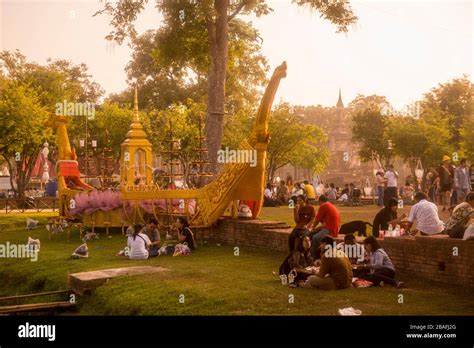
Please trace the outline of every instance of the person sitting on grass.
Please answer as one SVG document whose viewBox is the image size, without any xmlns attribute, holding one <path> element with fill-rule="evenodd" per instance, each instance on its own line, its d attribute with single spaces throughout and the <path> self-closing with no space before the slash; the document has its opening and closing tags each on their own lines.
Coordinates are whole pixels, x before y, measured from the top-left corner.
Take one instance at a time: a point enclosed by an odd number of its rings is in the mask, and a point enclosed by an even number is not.
<svg viewBox="0 0 474 348">
<path fill-rule="evenodd" d="M 402 220 L 408 216 L 404 213 L 398 218 L 397 214 L 398 206 L 398 200 L 394 198 L 390 198 L 386 203 L 385 207 L 383 208 L 377 213 L 373 222 L 372 234 L 375 238 L 379 237 L 379 231 L 381 230 L 385 231 L 388 230 L 390 224 L 393 228 L 398 224 L 402 225 Z"/>
<path fill-rule="evenodd" d="M 313 225 L 312 236 L 312 254 L 313 258 L 318 259 L 319 257 L 319 246 L 321 239 L 325 236 L 329 235 L 333 237 L 337 237 L 339 229 L 340 221 L 340 215 L 335 205 L 328 201 L 328 197 L 322 194 L 319 198 L 320 206 Z M 317 227 L 320 222 L 321 226 Z"/>
<path fill-rule="evenodd" d="M 330 187 L 326 189 L 325 194 L 328 198 L 328 200 L 332 202 L 336 201 L 337 197 L 337 192 L 334 183 L 330 183 Z"/>
<path fill-rule="evenodd" d="M 278 187 L 277 194 L 277 200 L 280 205 L 287 205 L 289 200 L 290 194 L 288 187 L 285 182 L 284 180 L 280 181 L 280 186 Z"/>
<path fill-rule="evenodd" d="M 451 215 L 446 224 L 446 231 L 448 235 L 452 238 L 463 238 L 465 231 L 469 225 L 470 219 L 474 218 L 474 192 L 471 192 L 466 195 L 465 201 L 456 206 L 453 210 Z"/>
<path fill-rule="evenodd" d="M 153 257 L 158 256 L 158 253 L 161 246 L 161 241 L 160 234 L 158 230 L 158 223 L 156 219 L 153 218 L 148 221 L 148 223 L 144 231 L 146 235 L 147 235 L 151 242 L 149 249 L 149 257 Z"/>
<path fill-rule="evenodd" d="M 288 276 L 293 269 L 297 274 L 294 280 L 294 284 L 298 284 L 298 282 L 302 280 L 306 280 L 310 275 L 315 274 L 305 268 L 313 265 L 313 260 L 310 254 L 311 244 L 311 239 L 307 236 L 300 236 L 296 238 L 294 251 L 289 254 L 285 259 L 280 267 L 279 274 Z"/>
<path fill-rule="evenodd" d="M 264 192 L 264 201 L 263 206 L 268 207 L 275 207 L 279 205 L 277 201 L 273 195 L 272 189 L 272 185 L 269 183 L 267 183 L 266 188 Z"/>
<path fill-rule="evenodd" d="M 410 213 L 408 219 L 407 229 L 407 233 L 410 233 L 410 230 L 416 220 L 417 226 L 417 230 L 421 232 L 421 235 L 432 235 L 440 233 L 444 230 L 444 226 L 443 222 L 439 219 L 437 206 L 433 203 L 428 201 L 428 198 L 426 194 L 422 192 L 417 192 L 414 197 L 416 204 L 411 207 Z"/>
<path fill-rule="evenodd" d="M 295 184 L 291 193 L 291 195 L 290 199 L 293 203 L 293 204 L 297 201 L 297 197 L 301 195 L 304 195 L 304 191 L 301 187 L 299 183 L 295 183 Z"/>
<path fill-rule="evenodd" d="M 369 255 L 369 264 L 357 266 L 357 271 L 362 272 L 359 276 L 361 278 L 370 281 L 376 286 L 384 287 L 387 284 L 400 288 L 404 286 L 403 282 L 395 280 L 395 268 L 391 260 L 385 251 L 380 246 L 378 242 L 374 236 L 369 236 L 364 241 L 364 245 L 366 250 Z"/>
<path fill-rule="evenodd" d="M 349 233 L 344 235 L 344 241 L 338 244 L 337 247 L 338 249 L 343 251 L 349 259 L 352 265 L 364 261 L 365 251 L 363 245 L 356 242 L 356 238 L 353 233 Z"/>
<path fill-rule="evenodd" d="M 343 251 L 336 249 L 333 238 L 329 236 L 325 236 L 321 241 L 320 245 L 321 255 L 319 272 L 309 277 L 308 282 L 310 286 L 316 288 L 324 290 L 331 290 L 349 288 L 351 285 L 353 275 L 351 263 Z"/>
<path fill-rule="evenodd" d="M 176 221 L 176 225 L 178 232 L 178 239 L 180 243 L 186 243 L 191 250 L 193 250 L 196 248 L 196 244 L 194 239 L 194 235 L 190 228 L 189 229 L 189 224 L 186 217 L 178 217 Z"/>
<path fill-rule="evenodd" d="M 309 233 L 308 226 L 315 217 L 315 211 L 314 207 L 306 203 L 306 199 L 304 195 L 299 195 L 296 200 L 296 204 L 293 211 L 294 220 L 296 224 L 295 228 L 291 231 L 289 238 L 289 250 L 291 254 L 295 249 L 295 243 L 296 239 L 300 237 Z"/>
<path fill-rule="evenodd" d="M 141 232 L 144 227 L 141 225 L 137 224 L 133 226 L 133 234 L 128 237 L 129 259 L 146 259 L 149 257 L 149 253 L 148 249 L 151 244 L 151 242 L 147 235 Z"/>
</svg>

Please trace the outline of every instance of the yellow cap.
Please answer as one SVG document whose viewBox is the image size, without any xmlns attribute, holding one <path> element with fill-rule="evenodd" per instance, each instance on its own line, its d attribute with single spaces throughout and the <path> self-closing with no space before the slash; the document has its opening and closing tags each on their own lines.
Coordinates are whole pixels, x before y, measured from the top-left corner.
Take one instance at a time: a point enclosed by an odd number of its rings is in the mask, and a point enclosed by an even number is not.
<svg viewBox="0 0 474 348">
<path fill-rule="evenodd" d="M 444 155 L 442 161 L 444 161 L 442 162 L 447 161 L 452 159 L 448 156 L 446 155 Z"/>
</svg>

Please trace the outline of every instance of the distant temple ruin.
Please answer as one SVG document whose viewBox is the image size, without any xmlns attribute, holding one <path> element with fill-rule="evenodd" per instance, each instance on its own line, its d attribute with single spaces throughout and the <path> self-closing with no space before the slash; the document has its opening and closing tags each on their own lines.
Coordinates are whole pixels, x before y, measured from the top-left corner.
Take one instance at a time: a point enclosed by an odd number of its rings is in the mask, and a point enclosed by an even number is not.
<svg viewBox="0 0 474 348">
<path fill-rule="evenodd" d="M 301 111 L 304 116 L 304 121 L 319 126 L 326 132 L 328 139 L 328 145 L 330 153 L 328 165 L 324 171 L 318 175 L 305 168 L 295 167 L 291 165 L 287 165 L 279 169 L 276 174 L 280 179 L 285 180 L 288 176 L 292 177 L 293 181 L 301 181 L 306 179 L 310 181 L 314 181 L 321 178 L 325 184 L 333 183 L 337 186 L 342 186 L 346 183 L 352 182 L 357 186 L 361 186 L 368 177 L 372 185 L 373 183 L 372 163 L 362 163 L 358 155 L 358 145 L 352 141 L 351 118 L 342 100 L 341 90 L 339 90 L 339 96 L 335 107 L 329 108 L 324 108 L 320 106 L 314 107 L 304 107 Z"/>
<path fill-rule="evenodd" d="M 351 118 L 344 106 L 341 94 L 340 89 L 333 122 L 331 122 L 329 128 L 323 127 L 327 133 L 330 153 L 328 165 L 323 173 L 321 173 L 321 177 L 325 183 L 333 182 L 336 186 L 341 186 L 345 183 L 353 182 L 357 185 L 368 177 L 373 176 L 372 171 L 371 164 L 361 162 L 358 153 L 358 145 L 352 141 Z"/>
</svg>

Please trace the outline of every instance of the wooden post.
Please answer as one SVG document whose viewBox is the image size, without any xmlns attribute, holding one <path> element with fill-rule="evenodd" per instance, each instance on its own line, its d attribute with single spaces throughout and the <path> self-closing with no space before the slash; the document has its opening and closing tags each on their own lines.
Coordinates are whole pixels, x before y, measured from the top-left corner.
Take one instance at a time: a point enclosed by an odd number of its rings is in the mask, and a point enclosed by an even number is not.
<svg viewBox="0 0 474 348">
<path fill-rule="evenodd" d="M 110 222 L 104 222 L 104 223 L 106 230 L 106 235 L 108 239 L 109 236 L 109 228 Z"/>
</svg>

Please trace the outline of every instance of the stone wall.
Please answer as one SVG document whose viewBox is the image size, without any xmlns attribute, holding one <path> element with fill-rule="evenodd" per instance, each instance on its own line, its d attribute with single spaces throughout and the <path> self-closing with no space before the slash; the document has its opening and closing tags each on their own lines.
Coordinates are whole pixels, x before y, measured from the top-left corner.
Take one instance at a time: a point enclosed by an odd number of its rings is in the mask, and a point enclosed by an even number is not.
<svg viewBox="0 0 474 348">
<path fill-rule="evenodd" d="M 382 247 L 388 252 L 397 269 L 412 272 L 422 277 L 445 283 L 474 287 L 474 241 L 466 241 L 444 237 L 446 236 L 432 237 L 422 236 L 418 237 L 385 238 L 381 243 Z"/>
<path fill-rule="evenodd" d="M 445 283 L 474 287 L 474 241 L 466 241 L 438 236 L 436 237 L 405 237 L 393 238 L 387 237 L 379 242 L 390 256 L 397 270 L 411 272 L 421 277 Z M 224 218 L 219 220 L 214 227 L 195 230 L 198 243 L 202 240 L 210 240 L 220 243 L 238 246 L 262 247 L 282 252 L 288 252 L 288 236 L 292 228 L 285 223 L 280 222 L 257 220 L 233 220 L 229 218 Z M 364 238 L 357 238 L 360 243 Z M 337 239 L 343 239 L 342 235 Z"/>
</svg>

